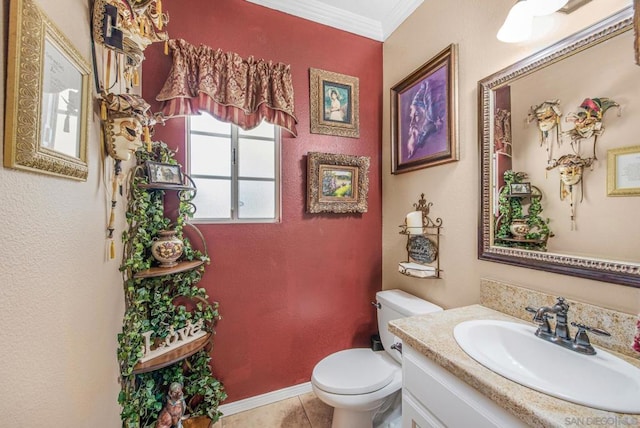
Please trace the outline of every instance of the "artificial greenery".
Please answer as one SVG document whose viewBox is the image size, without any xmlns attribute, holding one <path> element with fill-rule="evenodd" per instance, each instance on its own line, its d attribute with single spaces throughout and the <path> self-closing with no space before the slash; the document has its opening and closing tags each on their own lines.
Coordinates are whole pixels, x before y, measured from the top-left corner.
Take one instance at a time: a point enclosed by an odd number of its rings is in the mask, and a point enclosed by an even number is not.
<svg viewBox="0 0 640 428">
<path fill-rule="evenodd" d="M 496 231 L 497 245 L 511 247 L 515 247 L 538 251 L 546 251 L 546 244 L 548 237 L 553 236 L 548 226 L 549 219 L 544 219 L 539 215 L 543 211 L 541 201 L 541 194 L 535 191 L 536 188 L 532 186 L 534 193 L 525 197 L 515 197 L 510 194 L 511 184 L 518 183 L 522 183 L 527 177 L 526 173 L 507 170 L 504 174 L 505 185 L 500 189 L 499 196 L 499 216 L 497 220 L 497 229 Z M 510 230 L 510 226 L 515 219 L 526 219 L 529 227 L 529 233 L 523 238 L 533 242 L 521 242 L 509 241 L 514 238 Z M 528 213 L 524 215 L 523 203 L 525 200 L 529 202 Z"/>
<path fill-rule="evenodd" d="M 138 165 L 130 176 L 128 205 L 126 217 L 128 228 L 123 234 L 124 252 L 121 267 L 124 276 L 125 310 L 122 333 L 118 335 L 118 357 L 121 373 L 121 390 L 118 400 L 122 408 L 121 417 L 124 428 L 142 428 L 154 426 L 170 383 L 178 381 L 183 384 L 188 413 L 192 416 L 204 415 L 215 421 L 219 419 L 218 405 L 227 397 L 222 384 L 212 376 L 210 365 L 211 359 L 208 350 L 202 350 L 182 361 L 161 369 L 141 374 L 133 374 L 134 367 L 143 355 L 144 340 L 142 334 L 148 331 L 153 331 L 152 339 L 163 339 L 171 325 L 178 329 L 183 328 L 189 320 L 204 320 L 205 329 L 212 333 L 216 321 L 220 318 L 217 303 L 210 304 L 205 290 L 197 285 L 204 271 L 204 265 L 192 270 L 159 277 L 143 278 L 134 278 L 134 274 L 150 268 L 154 260 L 150 250 L 154 239 L 162 229 L 175 229 L 176 236 L 184 241 L 183 259 L 209 261 L 208 256 L 193 248 L 187 237 L 183 235 L 183 229 L 193 212 L 193 206 L 184 198 L 179 199 L 177 216 L 173 222 L 165 217 L 164 191 L 151 191 L 141 186 L 148 183 L 143 166 L 147 160 L 177 165 L 173 152 L 164 143 L 154 142 L 150 153 L 143 149 L 136 152 Z"/>
</svg>

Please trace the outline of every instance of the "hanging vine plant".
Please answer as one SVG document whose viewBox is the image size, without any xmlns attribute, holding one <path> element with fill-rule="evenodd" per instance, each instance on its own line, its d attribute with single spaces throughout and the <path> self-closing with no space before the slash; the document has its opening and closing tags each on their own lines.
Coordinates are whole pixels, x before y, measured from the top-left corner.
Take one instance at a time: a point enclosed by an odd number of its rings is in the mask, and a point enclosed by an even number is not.
<svg viewBox="0 0 640 428">
<path fill-rule="evenodd" d="M 548 226 L 549 219 L 544 219 L 539 215 L 543 210 L 541 202 L 542 196 L 536 187 L 532 186 L 532 193 L 525 197 L 515 197 L 511 193 L 512 184 L 521 184 L 527 177 L 527 173 L 508 170 L 504 173 L 505 185 L 499 190 L 498 202 L 499 216 L 496 220 L 496 229 L 495 236 L 500 246 L 515 247 L 538 251 L 546 251 L 546 240 L 553 235 Z M 525 219 L 528 227 L 528 231 L 522 240 L 514 239 L 511 228 L 514 220 Z M 523 204 L 525 200 L 529 203 L 528 210 L 525 215 Z"/>
<path fill-rule="evenodd" d="M 124 250 L 121 268 L 124 278 L 125 309 L 122 332 L 118 336 L 118 358 L 121 374 L 121 390 L 118 400 L 122 408 L 121 417 L 124 428 L 142 428 L 154 426 L 162 407 L 168 386 L 174 381 L 183 384 L 187 407 L 186 412 L 191 416 L 206 416 L 215 422 L 220 418 L 219 405 L 226 397 L 222 384 L 212 376 L 210 349 L 202 349 L 193 355 L 166 367 L 144 373 L 134 373 L 137 364 L 144 355 L 145 346 L 143 333 L 151 331 L 153 339 L 160 341 L 166 338 L 171 327 L 177 330 L 202 319 L 206 332 L 213 334 L 215 325 L 220 318 L 217 303 L 209 303 L 205 289 L 197 286 L 204 271 L 204 264 L 194 269 L 155 277 L 135 277 L 136 273 L 150 269 L 154 261 L 150 248 L 159 231 L 171 228 L 184 243 L 183 260 L 209 262 L 208 256 L 195 248 L 184 234 L 184 227 L 193 214 L 193 206 L 186 200 L 180 198 L 177 216 L 173 222 L 165 216 L 164 203 L 164 191 L 158 190 L 150 191 L 143 186 L 149 183 L 142 169 L 146 160 L 176 165 L 174 154 L 163 142 L 154 142 L 151 153 L 141 149 L 136 153 L 138 164 L 129 179 L 129 197 L 126 217 L 128 228 L 123 234 Z"/>
</svg>

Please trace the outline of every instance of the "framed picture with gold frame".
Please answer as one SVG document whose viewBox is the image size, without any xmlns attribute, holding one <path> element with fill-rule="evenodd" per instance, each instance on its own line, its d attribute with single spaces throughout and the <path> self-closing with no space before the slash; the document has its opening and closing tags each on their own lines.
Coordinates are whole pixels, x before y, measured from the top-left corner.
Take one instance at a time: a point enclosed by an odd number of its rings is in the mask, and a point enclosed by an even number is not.
<svg viewBox="0 0 640 428">
<path fill-rule="evenodd" d="M 311 133 L 355 138 L 359 138 L 359 78 L 337 73 L 310 68 L 310 116 Z"/>
<path fill-rule="evenodd" d="M 59 176 L 79 180 L 86 180 L 88 175 L 87 146 L 91 67 L 68 38 L 55 26 L 33 0 L 17 0 L 10 3 L 5 130 L 4 163 L 6 167 Z"/>
<path fill-rule="evenodd" d="M 640 145 L 607 150 L 607 194 L 610 196 L 640 196 Z"/>
<path fill-rule="evenodd" d="M 369 183 L 368 174 L 370 163 L 370 157 L 311 152 L 307 155 L 307 212 L 312 213 L 330 212 L 335 213 L 362 213 L 367 212 L 367 200 Z"/>
</svg>

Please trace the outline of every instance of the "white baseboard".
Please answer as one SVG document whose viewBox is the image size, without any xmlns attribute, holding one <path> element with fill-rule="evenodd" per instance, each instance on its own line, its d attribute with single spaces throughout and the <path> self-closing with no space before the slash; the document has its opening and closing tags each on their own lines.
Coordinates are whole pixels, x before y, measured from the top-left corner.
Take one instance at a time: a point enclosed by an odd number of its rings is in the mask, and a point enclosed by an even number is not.
<svg viewBox="0 0 640 428">
<path fill-rule="evenodd" d="M 310 392 L 312 391 L 311 382 L 307 382 L 302 384 L 296 385 L 256 396 L 251 397 L 227 404 L 219 405 L 219 411 L 222 412 L 223 416 L 228 416 L 262 406 Z"/>
</svg>

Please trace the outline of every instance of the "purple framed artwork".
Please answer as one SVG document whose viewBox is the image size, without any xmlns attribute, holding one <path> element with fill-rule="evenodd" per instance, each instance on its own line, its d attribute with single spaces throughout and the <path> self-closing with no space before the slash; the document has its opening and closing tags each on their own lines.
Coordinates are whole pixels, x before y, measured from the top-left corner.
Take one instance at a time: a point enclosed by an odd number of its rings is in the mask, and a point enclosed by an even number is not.
<svg viewBox="0 0 640 428">
<path fill-rule="evenodd" d="M 391 131 L 392 153 L 392 174 L 398 174 L 458 160 L 457 123 L 457 47 L 453 43 L 397 84 L 391 88 Z"/>
</svg>

